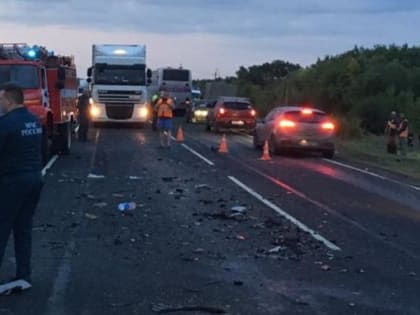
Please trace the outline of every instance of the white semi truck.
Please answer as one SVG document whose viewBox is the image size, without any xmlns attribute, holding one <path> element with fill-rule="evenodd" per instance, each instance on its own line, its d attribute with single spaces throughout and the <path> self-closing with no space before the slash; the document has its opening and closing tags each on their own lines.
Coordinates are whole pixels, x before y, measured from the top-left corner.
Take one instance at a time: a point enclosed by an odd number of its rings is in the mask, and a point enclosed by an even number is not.
<svg viewBox="0 0 420 315">
<path fill-rule="evenodd" d="M 114 122 L 135 123 L 144 124 L 150 119 L 150 113 L 148 90 L 147 86 L 151 84 L 152 71 L 146 67 L 146 47 L 143 45 L 92 45 L 92 67 L 88 69 L 87 74 L 91 89 L 90 110 L 91 118 L 93 122 Z"/>
</svg>

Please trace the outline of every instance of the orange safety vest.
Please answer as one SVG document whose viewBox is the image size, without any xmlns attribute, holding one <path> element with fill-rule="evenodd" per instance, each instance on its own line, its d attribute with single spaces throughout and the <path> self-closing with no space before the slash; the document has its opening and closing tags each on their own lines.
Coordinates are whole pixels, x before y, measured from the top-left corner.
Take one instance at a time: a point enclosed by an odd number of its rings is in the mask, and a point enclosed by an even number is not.
<svg viewBox="0 0 420 315">
<path fill-rule="evenodd" d="M 408 121 L 409 120 L 405 119 L 401 122 L 401 124 L 405 122 L 407 125 L 405 129 L 406 130 L 404 130 L 399 134 L 400 138 L 408 138 L 408 131 L 409 133 L 408 126 Z"/>
<path fill-rule="evenodd" d="M 170 119 L 168 118 L 173 118 L 173 103 L 172 99 L 168 98 L 165 102 L 161 97 L 157 102 L 156 107 L 158 115 L 158 118 L 165 118 Z"/>
</svg>

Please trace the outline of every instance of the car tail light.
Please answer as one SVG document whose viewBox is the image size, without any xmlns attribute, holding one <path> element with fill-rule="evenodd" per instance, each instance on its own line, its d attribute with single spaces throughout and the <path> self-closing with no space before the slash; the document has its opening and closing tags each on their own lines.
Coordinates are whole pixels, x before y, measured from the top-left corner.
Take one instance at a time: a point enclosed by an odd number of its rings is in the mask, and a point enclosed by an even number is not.
<svg viewBox="0 0 420 315">
<path fill-rule="evenodd" d="M 335 129 L 335 125 L 331 122 L 324 122 L 321 127 L 322 127 L 323 130 L 329 131 L 333 131 Z"/>
<path fill-rule="evenodd" d="M 251 110 L 251 116 L 256 116 L 256 111 L 255 110 Z"/>
<path fill-rule="evenodd" d="M 220 108 L 219 110 L 219 114 L 223 115 L 224 113 L 225 115 L 225 111 L 226 112 L 224 108 Z"/>
<path fill-rule="evenodd" d="M 296 125 L 297 124 L 293 121 L 289 120 L 280 120 L 279 123 L 279 127 L 284 128 L 294 128 Z"/>
<path fill-rule="evenodd" d="M 301 111 L 303 115 L 311 115 L 313 114 L 313 110 L 311 109 L 302 109 L 302 111 Z"/>
</svg>

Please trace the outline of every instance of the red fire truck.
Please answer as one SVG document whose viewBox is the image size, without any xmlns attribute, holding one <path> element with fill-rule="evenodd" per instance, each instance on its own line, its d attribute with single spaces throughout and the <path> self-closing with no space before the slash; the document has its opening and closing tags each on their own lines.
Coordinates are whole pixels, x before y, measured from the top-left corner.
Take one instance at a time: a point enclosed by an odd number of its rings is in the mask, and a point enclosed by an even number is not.
<svg viewBox="0 0 420 315">
<path fill-rule="evenodd" d="M 0 85 L 7 82 L 14 82 L 24 89 L 25 104 L 41 121 L 43 128 L 43 161 L 47 160 L 50 154 L 69 154 L 71 146 L 73 133 L 77 117 L 77 90 L 78 86 L 75 66 L 73 57 L 56 55 L 45 48 L 40 46 L 29 46 L 25 44 L 0 44 Z"/>
</svg>

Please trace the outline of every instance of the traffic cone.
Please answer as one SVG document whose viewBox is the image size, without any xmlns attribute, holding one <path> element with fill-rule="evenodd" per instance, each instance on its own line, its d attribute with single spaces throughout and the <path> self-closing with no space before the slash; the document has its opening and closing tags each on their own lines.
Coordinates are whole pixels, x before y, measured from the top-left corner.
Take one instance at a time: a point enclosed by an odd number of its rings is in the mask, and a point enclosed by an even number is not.
<svg viewBox="0 0 420 315">
<path fill-rule="evenodd" d="M 183 130 L 181 126 L 179 126 L 177 133 L 176 141 L 179 143 L 185 142 L 184 141 L 184 135 Z"/>
<path fill-rule="evenodd" d="M 269 150 L 269 145 L 267 140 L 266 139 L 263 149 L 263 154 L 261 158 L 260 159 L 260 160 L 267 161 L 271 160 L 271 158 Z"/>
<path fill-rule="evenodd" d="M 218 152 L 221 153 L 228 153 L 228 147 L 227 143 L 226 136 L 224 133 L 223 135 L 220 143 Z"/>
</svg>

